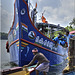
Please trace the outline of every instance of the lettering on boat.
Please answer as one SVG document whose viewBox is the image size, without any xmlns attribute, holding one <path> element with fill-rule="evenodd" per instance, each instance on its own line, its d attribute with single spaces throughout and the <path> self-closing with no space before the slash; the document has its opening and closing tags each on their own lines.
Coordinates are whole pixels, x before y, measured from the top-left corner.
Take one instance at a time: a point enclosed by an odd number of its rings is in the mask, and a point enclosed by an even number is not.
<svg viewBox="0 0 75 75">
<path fill-rule="evenodd" d="M 53 50 L 57 51 L 57 47 L 55 47 L 55 44 L 50 41 L 46 40 L 44 40 L 44 39 L 39 37 L 38 35 L 35 40 L 35 42 L 42 45 L 43 46 L 45 46 L 51 49 L 52 50 Z"/>
<path fill-rule="evenodd" d="M 28 53 L 29 52 L 30 48 L 31 47 L 27 46 L 27 52 L 25 54 L 26 58 Z"/>
</svg>

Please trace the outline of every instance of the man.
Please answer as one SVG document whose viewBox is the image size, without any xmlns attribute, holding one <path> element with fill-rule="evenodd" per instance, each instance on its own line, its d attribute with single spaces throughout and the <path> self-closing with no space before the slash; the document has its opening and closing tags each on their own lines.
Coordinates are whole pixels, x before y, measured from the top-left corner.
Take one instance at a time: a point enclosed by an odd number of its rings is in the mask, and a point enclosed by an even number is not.
<svg viewBox="0 0 75 75">
<path fill-rule="evenodd" d="M 67 46 L 66 56 L 68 57 L 68 53 L 69 47 L 69 39 L 74 37 L 75 35 L 73 35 L 69 34 L 69 30 L 64 30 L 66 31 L 66 35 L 63 36 L 66 38 Z"/>
<path fill-rule="evenodd" d="M 39 75 L 39 71 L 42 71 L 44 75 L 48 75 L 45 73 L 48 72 L 49 68 L 49 61 L 43 54 L 38 52 L 37 48 L 34 48 L 32 51 L 32 52 L 34 56 L 31 62 L 27 65 L 24 66 L 27 67 L 33 64 L 36 59 L 38 61 L 37 66 L 35 69 L 36 71 L 36 75 Z"/>
<path fill-rule="evenodd" d="M 59 35 L 53 39 L 56 43 L 57 45 L 57 43 L 60 44 L 61 37 L 63 36 L 60 32 L 58 33 Z"/>
<path fill-rule="evenodd" d="M 66 37 L 68 45 L 69 48 L 69 39 L 75 36 L 75 35 L 73 35 L 69 34 L 69 30 L 66 30 Z"/>
<path fill-rule="evenodd" d="M 31 13 L 31 18 L 35 26 L 36 26 L 37 15 L 36 14 L 38 13 L 36 9 L 37 8 L 34 8 Z"/>
<path fill-rule="evenodd" d="M 64 36 L 60 41 L 60 45 L 62 45 L 64 47 L 68 47 L 66 36 L 64 34 Z"/>
</svg>

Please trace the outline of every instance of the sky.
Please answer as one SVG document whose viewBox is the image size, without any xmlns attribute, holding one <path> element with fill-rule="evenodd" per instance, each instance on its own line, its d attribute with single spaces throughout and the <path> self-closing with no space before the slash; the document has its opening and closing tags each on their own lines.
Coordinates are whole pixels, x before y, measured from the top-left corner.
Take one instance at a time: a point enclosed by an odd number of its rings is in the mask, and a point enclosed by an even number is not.
<svg viewBox="0 0 75 75">
<path fill-rule="evenodd" d="M 37 1 L 37 12 L 38 10 L 37 18 L 37 22 L 42 22 L 40 19 L 42 15 L 43 11 L 44 13 L 44 15 L 45 17 L 48 22 L 49 23 L 58 25 L 59 24 L 61 25 L 59 26 L 65 27 L 69 25 L 69 24 L 75 16 L 75 0 L 29 0 L 29 1 L 32 5 L 34 9 L 36 3 Z M 1 17 L 1 31 L 3 32 L 7 32 L 8 33 L 10 28 L 12 25 L 14 14 L 14 0 L 2 0 L 0 5 L 1 9 L 0 8 L 1 13 L 0 11 Z"/>
</svg>

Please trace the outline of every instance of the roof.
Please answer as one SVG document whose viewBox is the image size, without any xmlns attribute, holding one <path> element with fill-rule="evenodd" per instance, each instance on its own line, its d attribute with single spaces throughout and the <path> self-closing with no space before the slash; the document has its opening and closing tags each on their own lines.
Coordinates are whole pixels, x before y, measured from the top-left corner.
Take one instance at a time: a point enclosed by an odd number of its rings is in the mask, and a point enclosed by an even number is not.
<svg viewBox="0 0 75 75">
<path fill-rule="evenodd" d="M 59 24 L 57 25 L 44 23 L 36 23 L 37 26 L 42 27 L 40 26 L 48 27 L 48 26 L 52 28 L 55 28 L 62 29 L 62 30 L 66 28 L 60 26 Z"/>
</svg>

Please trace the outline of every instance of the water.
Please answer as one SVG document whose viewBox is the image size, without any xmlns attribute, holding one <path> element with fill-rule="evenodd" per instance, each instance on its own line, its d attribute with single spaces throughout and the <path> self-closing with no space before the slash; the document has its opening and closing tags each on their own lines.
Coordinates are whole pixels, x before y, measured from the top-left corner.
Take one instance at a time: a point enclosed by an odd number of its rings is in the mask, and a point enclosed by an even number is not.
<svg viewBox="0 0 75 75">
<path fill-rule="evenodd" d="M 1 56 L 0 54 L 1 58 L 1 63 L 0 61 L 1 66 L 0 64 L 1 70 L 6 69 L 8 69 L 12 67 L 12 65 L 10 63 L 10 54 L 8 52 L 7 54 L 6 45 L 7 40 L 0 40 L 1 44 Z M 60 73 L 56 72 L 58 73 L 54 72 L 49 72 L 48 75 L 62 75 L 62 71 L 58 72 Z M 15 67 L 14 65 L 13 67 Z"/>
<path fill-rule="evenodd" d="M 10 64 L 10 54 L 8 52 L 7 54 L 6 45 L 7 40 L 0 40 L 1 44 L 1 56 L 0 54 L 1 58 L 1 63 L 0 61 L 1 67 L 0 65 L 1 69 L 1 70 L 10 68 L 11 67 Z"/>
</svg>

